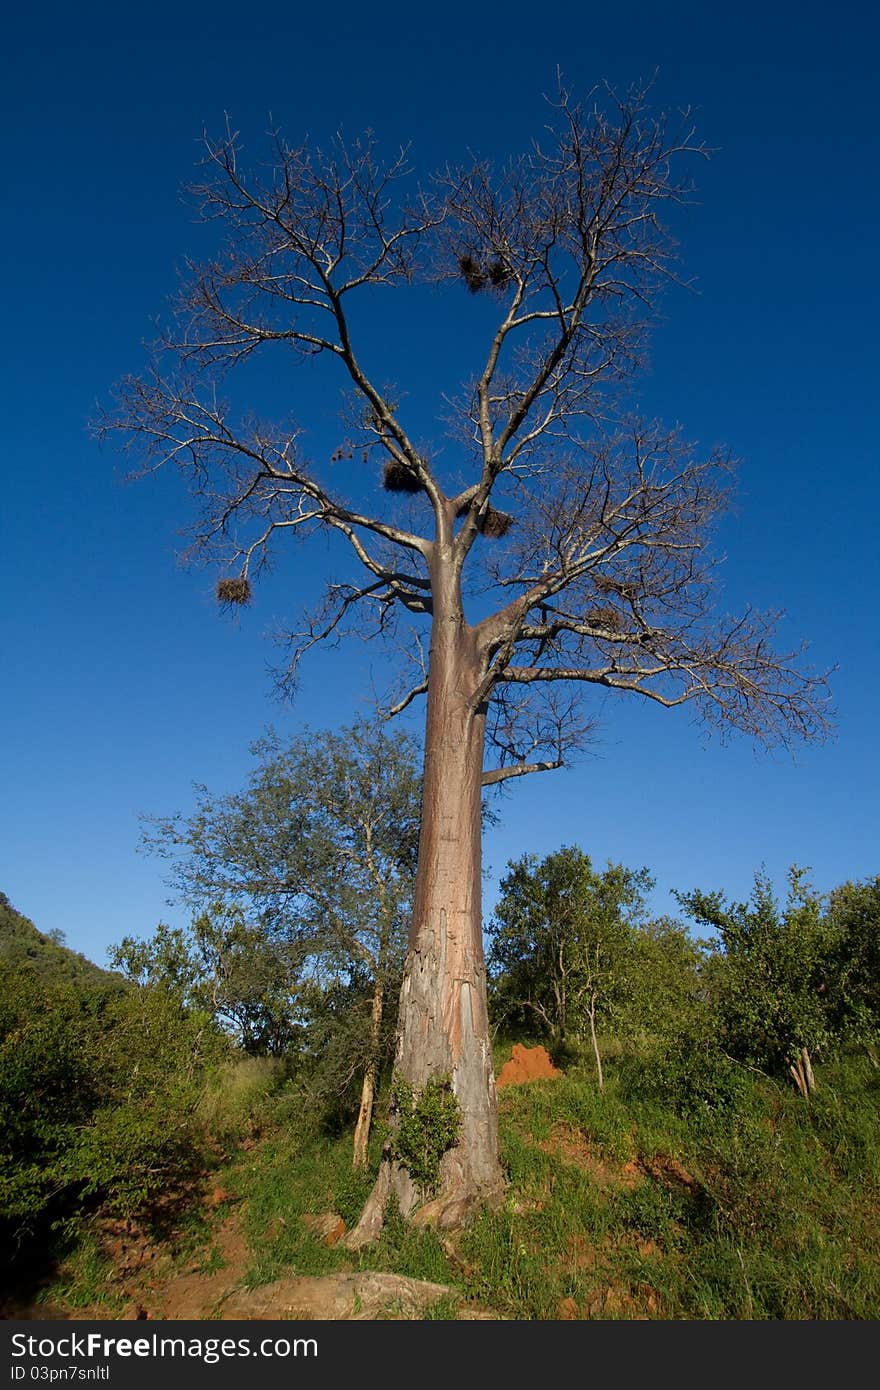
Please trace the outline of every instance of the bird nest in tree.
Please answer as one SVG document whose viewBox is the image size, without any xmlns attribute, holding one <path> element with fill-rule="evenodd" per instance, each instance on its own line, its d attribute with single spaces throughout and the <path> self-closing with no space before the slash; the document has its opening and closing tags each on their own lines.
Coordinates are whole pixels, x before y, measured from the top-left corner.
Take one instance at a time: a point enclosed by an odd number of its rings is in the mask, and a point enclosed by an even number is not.
<svg viewBox="0 0 880 1390">
<path fill-rule="evenodd" d="M 622 617 L 618 610 L 610 606 L 604 605 L 589 610 L 586 615 L 589 622 L 594 625 L 601 626 L 614 630 L 619 630 L 622 625 Z"/>
<path fill-rule="evenodd" d="M 218 580 L 216 588 L 216 597 L 220 603 L 234 605 L 245 605 L 250 602 L 252 594 L 251 585 L 249 579 L 245 577 L 230 577 Z"/>
<path fill-rule="evenodd" d="M 496 260 L 491 261 L 487 268 L 487 274 L 491 285 L 495 288 L 502 288 L 508 283 L 511 278 L 511 272 L 505 264 L 500 260 Z"/>
<path fill-rule="evenodd" d="M 459 270 L 467 286 L 472 293 L 477 293 L 488 287 L 499 289 L 504 287 L 511 278 L 511 273 L 507 266 L 498 257 L 482 265 L 471 253 L 462 253 L 458 258 Z"/>
<path fill-rule="evenodd" d="M 500 539 L 506 534 L 512 523 L 512 517 L 508 514 L 494 508 L 489 507 L 483 515 L 478 517 L 478 528 L 483 535 L 490 539 Z"/>
<path fill-rule="evenodd" d="M 458 257 L 458 263 L 461 274 L 467 286 L 472 293 L 476 293 L 486 287 L 486 277 L 478 261 L 467 252 Z"/>
<path fill-rule="evenodd" d="M 384 464 L 383 475 L 383 485 L 386 490 L 393 492 L 404 492 L 414 494 L 422 490 L 423 485 L 411 468 L 394 460 L 389 460 Z"/>
</svg>

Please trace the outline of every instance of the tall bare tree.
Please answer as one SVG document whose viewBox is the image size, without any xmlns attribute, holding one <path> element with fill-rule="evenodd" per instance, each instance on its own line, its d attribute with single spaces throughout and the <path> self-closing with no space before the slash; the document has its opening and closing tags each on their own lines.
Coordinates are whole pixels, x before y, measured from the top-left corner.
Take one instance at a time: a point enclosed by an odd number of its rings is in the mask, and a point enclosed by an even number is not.
<svg viewBox="0 0 880 1390">
<path fill-rule="evenodd" d="M 663 207 L 688 196 L 679 165 L 705 153 L 684 118 L 652 114 L 644 90 L 621 97 L 603 91 L 584 108 L 560 90 L 543 140 L 499 171 L 484 162 L 442 172 L 426 191 L 412 191 L 405 153 L 384 163 L 372 140 L 323 152 L 274 137 L 269 165 L 247 169 L 236 133 L 206 141 L 206 175 L 196 191 L 204 217 L 222 224 L 226 244 L 210 263 L 190 267 L 174 327 L 160 340 L 150 372 L 123 382 L 109 425 L 122 430 L 147 471 L 172 463 L 188 474 L 204 508 L 194 539 L 196 554 L 226 564 L 217 595 L 228 603 L 245 602 L 273 544 L 289 534 L 333 533 L 354 554 L 362 577 L 330 584 L 325 605 L 292 637 L 290 674 L 307 649 L 348 629 L 412 638 L 417 678 L 391 702 L 396 712 L 426 694 L 422 823 L 412 930 L 401 1000 L 396 1066 L 414 1092 L 435 1077 L 449 1077 L 461 1113 L 458 1140 L 443 1156 L 439 1191 L 428 1200 L 389 1148 L 353 1241 L 373 1238 L 390 1195 L 412 1219 L 452 1227 L 502 1191 L 481 927 L 481 787 L 557 766 L 591 722 L 578 698 L 594 689 L 624 691 L 667 707 L 688 704 L 708 723 L 770 743 L 823 735 L 825 684 L 773 647 L 773 619 L 751 609 L 731 620 L 711 616 L 709 534 L 729 495 L 729 461 L 700 456 L 677 432 L 624 415 L 623 388 L 638 368 L 657 290 L 675 273 L 672 243 L 660 220 Z M 448 468 L 437 438 L 421 443 L 396 400 L 363 357 L 353 303 L 420 280 L 446 283 L 458 296 L 468 344 L 492 317 L 483 356 L 460 398 L 444 400 L 444 425 L 458 445 Z M 258 354 L 291 351 L 332 361 L 348 383 L 352 401 L 343 470 L 307 461 L 295 423 L 270 426 L 243 414 L 221 396 L 232 373 Z M 389 495 L 380 504 L 360 501 L 380 482 Z M 427 325 L 413 329 L 413 352 L 430 339 Z M 418 623 L 431 631 L 426 656 Z"/>
</svg>

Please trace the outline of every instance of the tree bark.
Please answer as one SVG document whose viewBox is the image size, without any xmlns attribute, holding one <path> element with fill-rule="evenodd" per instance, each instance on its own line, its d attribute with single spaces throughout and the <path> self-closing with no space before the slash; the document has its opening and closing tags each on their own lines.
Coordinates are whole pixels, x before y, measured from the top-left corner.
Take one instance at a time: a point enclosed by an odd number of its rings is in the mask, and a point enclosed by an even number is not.
<svg viewBox="0 0 880 1390">
<path fill-rule="evenodd" d="M 504 1185 L 498 1158 L 496 1097 L 486 994 L 486 973 L 482 938 L 481 795 L 486 708 L 477 703 L 480 662 L 473 631 L 464 622 L 457 579 L 451 565 L 435 576 L 433 629 L 429 664 L 421 831 L 412 925 L 401 995 L 394 1070 L 418 1093 L 432 1077 L 450 1077 L 460 1114 L 459 1141 L 441 1157 L 439 1191 L 429 1194 L 420 1191 L 393 1153 L 393 1139 L 385 1152 L 376 1185 L 348 1242 L 354 1248 L 378 1237 L 389 1197 L 395 1200 L 403 1216 L 416 1223 L 451 1230 L 462 1225 L 474 1208 L 499 1199 Z"/>
</svg>

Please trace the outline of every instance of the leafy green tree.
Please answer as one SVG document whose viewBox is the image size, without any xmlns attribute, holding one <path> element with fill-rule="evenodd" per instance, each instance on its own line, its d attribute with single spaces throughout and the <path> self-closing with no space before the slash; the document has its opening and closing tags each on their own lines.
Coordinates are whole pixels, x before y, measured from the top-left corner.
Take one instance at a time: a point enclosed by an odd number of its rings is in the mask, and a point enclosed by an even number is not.
<svg viewBox="0 0 880 1390">
<path fill-rule="evenodd" d="M 157 985 L 180 995 L 185 1002 L 207 1012 L 229 1032 L 249 1055 L 282 1055 L 302 1039 L 307 1018 L 306 985 L 303 981 L 304 949 L 302 943 L 267 936 L 262 927 L 248 923 L 239 904 L 224 905 L 220 900 L 196 917 L 189 932 L 160 923 L 152 938 L 146 940 L 127 937 L 109 951 L 110 962 L 132 980 L 144 986 Z"/>
<path fill-rule="evenodd" d="M 188 1000 L 198 987 L 200 972 L 193 955 L 193 944 L 187 933 L 160 922 L 152 938 L 146 939 L 128 936 L 108 949 L 108 958 L 115 969 L 119 970 L 129 979 L 142 987 L 157 986 L 178 994 Z"/>
<path fill-rule="evenodd" d="M 727 1047 L 734 1055 L 761 1067 L 787 1067 L 802 1094 L 807 1095 L 815 1088 L 811 1055 L 832 1043 L 833 1033 L 828 1007 L 829 955 L 829 926 L 822 910 L 822 897 L 809 887 L 804 869 L 794 867 L 789 871 L 787 901 L 781 908 L 766 873 L 757 872 L 751 902 L 728 904 L 720 893 L 692 892 L 678 895 L 683 906 L 697 922 L 717 933 L 722 958 L 716 976 L 720 1027 Z"/>
<path fill-rule="evenodd" d="M 321 1111 L 324 1123 L 331 1128 L 350 1126 L 352 1114 L 359 1115 L 363 1092 L 364 1061 L 373 1046 L 378 1059 L 377 1074 L 389 1069 L 393 1055 L 396 1020 L 395 1002 L 399 991 L 402 969 L 402 957 L 387 978 L 385 994 L 392 1007 L 384 1008 L 375 1037 L 373 1013 L 375 992 L 372 972 L 365 966 L 355 966 L 343 975 L 313 985 L 306 995 L 307 1015 L 303 1079 L 310 1101 Z"/>
<path fill-rule="evenodd" d="M 625 1002 L 634 949 L 634 923 L 644 910 L 644 897 L 653 884 L 646 869 L 635 871 L 610 863 L 602 873 L 596 873 L 588 856 L 576 847 L 565 847 L 540 861 L 530 854 L 509 865 L 510 871 L 501 884 L 501 896 L 488 930 L 490 945 L 488 959 L 494 978 L 494 1006 L 503 1017 L 535 1018 L 557 1046 L 563 1046 L 569 1036 L 582 1037 L 589 1031 L 600 1088 L 605 1084 L 597 1028 L 613 1019 Z"/>
<path fill-rule="evenodd" d="M 880 1036 L 880 876 L 861 882 L 848 882 L 835 889 L 830 895 L 827 912 L 830 941 L 830 991 L 829 1008 L 835 1030 L 843 1040 L 864 1044 L 876 1058 L 876 1049 Z"/>
<path fill-rule="evenodd" d="M 216 796 L 199 787 L 197 809 L 190 817 L 149 821 L 145 844 L 171 861 L 171 880 L 182 900 L 199 913 L 196 937 L 207 946 L 208 967 L 200 988 L 216 982 L 219 1002 L 252 1025 L 275 988 L 292 1027 L 300 1000 L 322 1011 L 322 990 L 355 984 L 368 987 L 369 1011 L 356 1010 L 352 1019 L 364 1026 L 344 1030 L 351 1045 L 350 1065 L 360 1070 L 361 1091 L 354 1143 L 355 1165 L 364 1166 L 378 1074 L 386 1035 L 385 1017 L 390 983 L 399 980 L 409 927 L 419 835 L 421 787 L 415 743 L 402 732 L 390 736 L 380 723 L 361 721 L 337 732 L 307 732 L 287 742 L 272 732 L 253 746 L 257 764 L 244 792 Z M 177 943 L 168 935 L 163 941 L 171 972 L 192 968 L 176 963 Z M 337 1049 L 335 1064 L 346 1070 Z"/>
<path fill-rule="evenodd" d="M 619 1032 L 641 1040 L 667 1040 L 697 1025 L 705 992 L 704 971 L 704 952 L 682 923 L 666 916 L 636 923 L 632 933 L 625 999 L 621 1003 L 616 1021 Z"/>
</svg>

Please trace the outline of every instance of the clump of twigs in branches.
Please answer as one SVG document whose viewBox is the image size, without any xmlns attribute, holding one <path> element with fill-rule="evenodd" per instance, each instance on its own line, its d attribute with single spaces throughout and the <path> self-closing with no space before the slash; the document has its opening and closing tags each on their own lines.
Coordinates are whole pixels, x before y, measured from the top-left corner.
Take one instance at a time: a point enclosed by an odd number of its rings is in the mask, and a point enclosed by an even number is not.
<svg viewBox="0 0 880 1390">
<path fill-rule="evenodd" d="M 250 603 L 252 595 L 251 583 L 246 576 L 222 578 L 218 580 L 216 588 L 216 598 L 222 604 L 228 606 L 241 606 Z"/>
<path fill-rule="evenodd" d="M 412 469 L 392 458 L 385 463 L 383 471 L 383 487 L 390 492 L 401 492 L 413 494 L 422 491 L 423 485 Z"/>
<path fill-rule="evenodd" d="M 458 258 L 460 272 L 467 286 L 472 293 L 477 293 L 485 288 L 487 282 L 483 271 L 476 259 L 468 253 L 463 253 Z"/>
<path fill-rule="evenodd" d="M 474 256 L 466 252 L 458 256 L 458 264 L 461 275 L 471 293 L 478 293 L 487 288 L 502 289 L 510 280 L 512 274 L 504 262 L 496 258 L 483 265 Z"/>
<path fill-rule="evenodd" d="M 512 517 L 508 514 L 492 507 L 488 507 L 485 512 L 478 516 L 477 523 L 479 531 L 488 539 L 500 539 L 504 537 L 512 524 Z"/>
<path fill-rule="evenodd" d="M 617 609 L 609 605 L 601 605 L 589 610 L 586 615 L 588 621 L 593 625 L 617 631 L 622 627 L 622 616 Z"/>
</svg>

